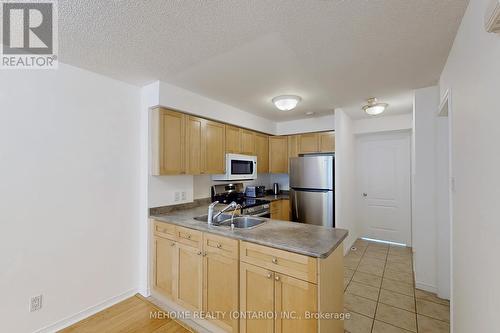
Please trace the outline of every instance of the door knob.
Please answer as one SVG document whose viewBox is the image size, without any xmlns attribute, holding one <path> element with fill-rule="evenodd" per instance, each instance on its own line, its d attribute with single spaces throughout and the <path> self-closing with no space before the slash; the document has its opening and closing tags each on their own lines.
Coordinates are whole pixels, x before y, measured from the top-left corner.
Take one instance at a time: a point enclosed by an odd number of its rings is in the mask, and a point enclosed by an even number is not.
<svg viewBox="0 0 500 333">
<path fill-rule="evenodd" d="M 367 197 L 369 195 L 366 193 L 361 194 L 364 196 L 362 197 Z"/>
</svg>

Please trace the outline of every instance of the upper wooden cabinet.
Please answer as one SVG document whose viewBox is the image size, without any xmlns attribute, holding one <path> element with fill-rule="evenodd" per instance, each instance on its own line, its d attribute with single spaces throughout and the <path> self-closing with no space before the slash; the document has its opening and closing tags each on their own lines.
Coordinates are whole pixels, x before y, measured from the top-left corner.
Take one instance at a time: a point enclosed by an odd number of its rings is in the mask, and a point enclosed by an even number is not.
<svg viewBox="0 0 500 333">
<path fill-rule="evenodd" d="M 225 125 L 198 117 L 188 116 L 186 122 L 186 169 L 188 174 L 217 174 L 224 173 L 225 167 Z"/>
<path fill-rule="evenodd" d="M 319 138 L 318 133 L 308 133 L 306 134 L 300 134 L 298 138 L 298 149 L 299 153 L 312 153 L 319 152 Z"/>
<path fill-rule="evenodd" d="M 152 154 L 151 173 L 154 175 L 171 175 L 182 174 L 186 173 L 185 164 L 185 114 L 166 109 L 160 108 L 152 110 L 151 133 L 151 142 Z"/>
<path fill-rule="evenodd" d="M 288 141 L 286 136 L 277 136 L 269 138 L 269 173 L 288 173 Z"/>
<path fill-rule="evenodd" d="M 330 132 L 309 133 L 297 135 L 298 144 L 298 153 L 301 154 L 313 153 L 324 152 L 335 152 L 335 135 L 333 131 L 328 131 Z"/>
<path fill-rule="evenodd" d="M 225 139 L 226 147 L 226 153 L 233 153 L 237 154 L 240 153 L 241 149 L 241 135 L 240 128 L 234 126 L 226 125 L 226 135 Z"/>
<path fill-rule="evenodd" d="M 221 174 L 225 172 L 225 125 L 214 121 L 205 120 L 203 128 L 202 155 L 202 159 L 203 173 L 210 174 Z"/>
<path fill-rule="evenodd" d="M 240 153 L 242 154 L 249 155 L 255 155 L 255 132 L 243 129 L 241 129 L 241 149 Z"/>
<path fill-rule="evenodd" d="M 335 152 L 335 133 L 332 131 L 328 132 L 325 132 L 319 133 L 320 147 L 320 151 L 323 152 Z"/>
<path fill-rule="evenodd" d="M 257 157 L 257 173 L 269 173 L 269 138 L 267 135 L 256 133 L 255 136 L 255 154 Z"/>
<path fill-rule="evenodd" d="M 298 157 L 298 135 L 291 135 L 289 136 L 288 137 L 288 157 Z"/>
<path fill-rule="evenodd" d="M 229 125 L 226 125 L 226 134 L 225 138 L 226 146 L 226 153 L 230 153 L 250 155 L 256 155 L 256 144 L 255 139 L 256 133 L 252 131 Z"/>
</svg>

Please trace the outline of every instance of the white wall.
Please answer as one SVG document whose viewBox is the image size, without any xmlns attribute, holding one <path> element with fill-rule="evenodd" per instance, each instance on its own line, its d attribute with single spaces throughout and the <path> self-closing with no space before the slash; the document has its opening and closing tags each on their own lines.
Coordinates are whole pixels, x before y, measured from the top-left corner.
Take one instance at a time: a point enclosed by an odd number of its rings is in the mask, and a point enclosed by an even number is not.
<svg viewBox="0 0 500 333">
<path fill-rule="evenodd" d="M 359 237 L 359 229 L 354 202 L 354 197 L 356 188 L 355 171 L 356 156 L 355 147 L 355 138 L 353 128 L 353 121 L 345 112 L 339 109 L 335 112 L 336 118 L 336 147 L 335 170 L 335 194 L 336 216 L 336 227 L 349 230 L 349 234 L 347 239 L 344 244 L 344 249 L 347 253 L 352 244 Z"/>
<path fill-rule="evenodd" d="M 113 302 L 135 292 L 138 284 L 139 241 L 137 234 L 139 227 L 139 111 L 140 97 L 138 88 L 61 63 L 58 70 L 16 71 L 2 71 L 0 81 L 0 217 L 2 228 L 0 235 L 0 288 L 2 295 L 0 302 L 1 331 L 6 332 L 32 332 L 70 317 L 82 311 L 108 301 Z M 29 297 L 43 293 L 43 308 L 40 312 L 28 313 Z M 57 329 L 57 325 L 46 330 L 52 332 Z"/>
<path fill-rule="evenodd" d="M 335 116 L 333 113 L 329 115 L 318 117 L 314 117 L 296 120 L 286 121 L 276 123 L 276 135 L 286 135 L 309 132 L 324 131 L 335 130 Z"/>
<path fill-rule="evenodd" d="M 381 132 L 396 131 L 412 129 L 413 127 L 413 115 L 410 113 L 406 114 L 390 116 L 381 116 L 363 119 L 355 120 L 353 124 L 353 129 L 355 134 L 360 134 Z"/>
<path fill-rule="evenodd" d="M 498 144 L 500 117 L 498 100 L 500 83 L 500 35 L 486 33 L 484 29 L 484 17 L 489 0 L 476 0 L 470 2 L 464 17 L 440 80 L 440 86 L 442 94 L 450 87 L 452 95 L 451 111 L 452 121 L 452 165 L 455 188 L 453 195 L 452 252 L 452 305 L 453 309 L 452 320 L 455 333 L 470 332 L 496 332 L 500 326 L 500 285 L 498 281 L 500 274 L 500 268 L 498 264 L 500 225 L 499 211 L 500 185 L 500 156 Z"/>
<path fill-rule="evenodd" d="M 416 287 L 433 292 L 437 292 L 437 253 L 436 190 L 436 125 L 439 102 L 439 91 L 437 86 L 415 90 L 414 107 L 415 126 L 414 131 L 414 151 L 413 188 L 412 233 L 412 242 L 414 254 L 414 262 Z"/>
</svg>

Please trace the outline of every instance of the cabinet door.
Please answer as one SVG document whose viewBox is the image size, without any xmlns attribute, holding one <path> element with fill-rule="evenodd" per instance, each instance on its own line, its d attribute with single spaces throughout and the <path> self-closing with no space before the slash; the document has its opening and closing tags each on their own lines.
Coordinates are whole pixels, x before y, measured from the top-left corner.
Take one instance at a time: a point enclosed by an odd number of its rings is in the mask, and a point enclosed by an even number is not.
<svg viewBox="0 0 500 333">
<path fill-rule="evenodd" d="M 221 327 L 227 332 L 233 333 L 238 332 L 238 319 L 230 316 L 232 312 L 237 312 L 239 308 L 238 271 L 238 260 L 221 255 L 210 251 L 205 252 L 203 263 L 203 312 L 218 314 L 214 322 Z"/>
<path fill-rule="evenodd" d="M 332 131 L 328 132 L 325 132 L 319 133 L 320 143 L 320 151 L 323 152 L 335 152 L 335 133 Z"/>
<path fill-rule="evenodd" d="M 240 130 L 241 134 L 241 154 L 251 155 L 255 155 L 255 133 L 251 131 L 243 129 Z"/>
<path fill-rule="evenodd" d="M 282 207 L 281 200 L 275 200 L 277 201 L 272 201 L 270 204 L 270 214 L 272 219 L 282 220 Z"/>
<path fill-rule="evenodd" d="M 204 119 L 190 116 L 188 116 L 186 120 L 186 170 L 188 174 L 194 175 L 203 173 L 202 166 L 201 152 L 202 144 L 203 125 Z"/>
<path fill-rule="evenodd" d="M 269 137 L 269 173 L 279 173 L 283 174 L 288 173 L 288 144 L 286 136 L 279 136 L 275 137 Z"/>
<path fill-rule="evenodd" d="M 245 313 L 257 312 L 266 313 L 272 313 L 274 310 L 274 273 L 263 268 L 240 262 L 240 312 Z M 240 333 L 274 333 L 274 319 L 266 317 L 264 318 L 253 318 L 249 317 L 240 319 Z"/>
<path fill-rule="evenodd" d="M 166 297 L 173 298 L 174 296 L 175 263 L 176 251 L 176 242 L 160 237 L 154 237 L 154 270 L 153 274 L 154 278 L 153 284 L 156 290 Z"/>
<path fill-rule="evenodd" d="M 277 314 L 275 324 L 275 333 L 318 333 L 318 319 L 304 319 L 307 313 L 317 313 L 318 305 L 317 285 L 291 277 L 281 274 L 275 273 L 275 310 Z M 302 321 L 289 316 L 289 314 L 294 314 L 298 317 L 303 317 Z"/>
<path fill-rule="evenodd" d="M 241 152 L 241 135 L 240 128 L 234 126 L 226 125 L 226 132 L 225 136 L 226 148 L 226 153 L 237 153 L 237 154 Z"/>
<path fill-rule="evenodd" d="M 202 159 L 203 166 L 202 171 L 208 174 L 222 174 L 225 170 L 225 125 L 217 122 L 205 120 L 203 128 L 203 140 Z"/>
<path fill-rule="evenodd" d="M 181 305 L 191 310 L 202 310 L 202 278 L 203 268 L 202 251 L 197 248 L 179 243 L 177 243 L 176 249 L 177 247 L 175 262 L 174 264 L 177 268 L 177 272 L 175 282 L 176 301 Z"/>
<path fill-rule="evenodd" d="M 298 135 L 290 135 L 292 136 L 288 136 L 288 157 L 298 157 Z"/>
<path fill-rule="evenodd" d="M 318 133 L 309 133 L 305 134 L 301 134 L 299 137 L 298 146 L 299 144 L 299 153 L 312 153 L 319 152 L 319 137 Z"/>
<path fill-rule="evenodd" d="M 153 111 L 155 112 L 159 112 L 158 119 L 158 135 L 153 136 L 153 140 L 158 140 L 158 151 L 159 175 L 166 175 L 185 174 L 185 115 L 181 113 L 165 109 L 159 109 L 159 111 Z"/>
<path fill-rule="evenodd" d="M 290 221 L 291 212 L 290 207 L 290 203 L 288 199 L 284 199 L 282 200 L 281 201 L 281 219 L 285 221 Z"/>
<path fill-rule="evenodd" d="M 255 148 L 257 159 L 257 173 L 269 173 L 269 136 L 261 134 L 256 134 L 255 139 Z"/>
</svg>

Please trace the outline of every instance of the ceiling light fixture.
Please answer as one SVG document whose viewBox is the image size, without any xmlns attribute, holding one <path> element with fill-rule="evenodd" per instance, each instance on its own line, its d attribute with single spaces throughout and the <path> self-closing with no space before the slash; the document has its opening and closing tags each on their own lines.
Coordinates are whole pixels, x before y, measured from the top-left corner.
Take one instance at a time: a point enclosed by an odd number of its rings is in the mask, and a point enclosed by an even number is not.
<svg viewBox="0 0 500 333">
<path fill-rule="evenodd" d="M 273 103 L 279 110 L 284 111 L 289 111 L 295 108 L 300 101 L 301 101 L 301 97 L 294 95 L 283 95 L 275 97 L 272 100 Z"/>
<path fill-rule="evenodd" d="M 368 115 L 373 116 L 378 115 L 384 112 L 388 105 L 387 103 L 378 103 L 376 98 L 369 98 L 367 101 L 368 104 L 363 106 L 362 108 Z"/>
</svg>

